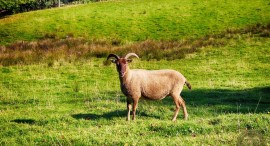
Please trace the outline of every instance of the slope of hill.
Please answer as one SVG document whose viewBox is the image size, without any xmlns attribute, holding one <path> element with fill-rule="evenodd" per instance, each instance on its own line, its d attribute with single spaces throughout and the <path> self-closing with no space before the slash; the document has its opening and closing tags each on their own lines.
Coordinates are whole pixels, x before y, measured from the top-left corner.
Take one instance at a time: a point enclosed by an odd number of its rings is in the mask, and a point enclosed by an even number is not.
<svg viewBox="0 0 270 146">
<path fill-rule="evenodd" d="M 139 0 L 133 1 L 125 0 L 123 1 L 115 1 L 87 4 L 89 5 L 80 5 L 72 7 L 68 7 L 44 10 L 19 14 L 7 17 L 0 20 L 0 44 L 2 45 L 20 40 L 34 40 L 46 37 L 60 38 L 64 38 L 68 36 L 83 37 L 87 39 L 103 39 L 108 40 L 115 39 L 119 39 L 123 42 L 128 41 L 140 41 L 148 39 L 155 40 L 179 40 L 192 37 L 194 38 L 201 37 L 208 34 L 218 33 L 226 29 L 231 28 L 231 29 L 259 23 L 264 24 L 270 21 L 270 12 L 269 2 L 264 0 L 254 0 L 242 1 L 228 0 L 224 1 L 210 0 L 205 1 L 197 0 L 169 0 L 165 1 L 161 0 L 151 0 L 147 1 Z"/>
</svg>

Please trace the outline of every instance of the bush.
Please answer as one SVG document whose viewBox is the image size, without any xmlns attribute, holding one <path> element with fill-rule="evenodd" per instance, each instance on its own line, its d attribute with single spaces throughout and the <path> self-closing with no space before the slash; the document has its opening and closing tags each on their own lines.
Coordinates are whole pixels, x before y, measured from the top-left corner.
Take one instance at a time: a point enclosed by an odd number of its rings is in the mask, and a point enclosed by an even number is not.
<svg viewBox="0 0 270 146">
<path fill-rule="evenodd" d="M 17 0 L 13 1 L 7 0 L 0 0 L 0 9 L 1 15 L 7 14 L 11 14 L 28 11 L 40 9 L 48 8 L 56 6 L 58 4 L 58 0 Z"/>
<path fill-rule="evenodd" d="M 24 12 L 33 10 L 44 9 L 48 8 L 57 7 L 58 5 L 59 0 L 13 0 L 15 1 L 7 0 L 0 0 L 0 16 L 3 16 L 16 13 Z M 100 0 L 61 0 L 61 3 L 64 4 L 77 4 L 81 3 L 96 2 Z"/>
</svg>

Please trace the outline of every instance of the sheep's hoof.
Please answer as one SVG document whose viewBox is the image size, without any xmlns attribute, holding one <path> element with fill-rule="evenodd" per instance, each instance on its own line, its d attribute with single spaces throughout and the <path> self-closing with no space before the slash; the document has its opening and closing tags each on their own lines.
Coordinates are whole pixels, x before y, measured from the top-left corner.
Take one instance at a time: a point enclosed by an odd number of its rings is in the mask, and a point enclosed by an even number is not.
<svg viewBox="0 0 270 146">
<path fill-rule="evenodd" d="M 184 120 L 187 120 L 188 119 L 188 115 L 186 115 L 185 117 L 184 115 Z"/>
</svg>

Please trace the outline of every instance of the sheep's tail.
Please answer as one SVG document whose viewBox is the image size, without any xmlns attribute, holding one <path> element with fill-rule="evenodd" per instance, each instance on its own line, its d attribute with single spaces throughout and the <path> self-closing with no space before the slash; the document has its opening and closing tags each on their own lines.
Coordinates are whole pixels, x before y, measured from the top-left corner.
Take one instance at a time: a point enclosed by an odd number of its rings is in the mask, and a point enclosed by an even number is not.
<svg viewBox="0 0 270 146">
<path fill-rule="evenodd" d="M 187 81 L 185 81 L 185 83 L 190 90 L 192 89 L 190 88 L 192 88 L 190 83 Z"/>
</svg>

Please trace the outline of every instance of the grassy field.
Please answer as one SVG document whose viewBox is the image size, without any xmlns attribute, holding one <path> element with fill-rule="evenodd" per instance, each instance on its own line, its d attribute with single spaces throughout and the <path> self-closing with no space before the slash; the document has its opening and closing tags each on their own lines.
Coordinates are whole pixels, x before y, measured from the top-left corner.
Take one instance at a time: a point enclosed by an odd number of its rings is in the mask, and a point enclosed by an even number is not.
<svg viewBox="0 0 270 146">
<path fill-rule="evenodd" d="M 196 38 L 206 35 L 219 33 L 229 28 L 237 28 L 260 23 L 264 24 L 270 22 L 270 12 L 269 1 L 263 0 L 229 0 L 225 1 L 211 0 L 199 1 L 201 0 L 168 0 L 165 2 L 162 0 L 152 0 L 148 1 L 140 0 L 133 1 L 129 0 L 117 1 L 98 3 L 94 3 L 86 5 L 81 5 L 70 7 L 66 7 L 58 9 L 51 9 L 43 11 L 37 11 L 19 14 L 0 19 L 0 45 L 4 45 L 15 41 L 24 40 L 34 40 L 46 37 L 66 38 L 68 36 L 83 37 L 88 39 L 121 40 L 122 43 L 137 41 L 142 41 L 147 39 L 154 40 L 179 40 L 192 37 Z"/>
<path fill-rule="evenodd" d="M 266 144 L 270 145 L 270 113 L 270 70 L 269 65 L 270 43 L 269 38 L 261 38 L 255 37 L 233 41 L 223 47 L 211 47 L 203 48 L 199 52 L 188 55 L 185 59 L 169 61 L 150 61 L 134 60 L 131 68 L 157 69 L 168 68 L 180 71 L 188 78 L 193 87 L 191 91 L 186 88 L 182 94 L 186 102 L 190 118 L 186 121 L 182 120 L 182 112 L 179 116 L 177 122 L 171 122 L 174 106 L 171 98 L 156 102 L 140 100 L 137 121 L 125 122 L 126 105 L 125 99 L 120 90 L 116 71 L 114 66 L 103 66 L 104 59 L 93 59 L 86 61 L 71 62 L 56 61 L 51 65 L 44 63 L 34 65 L 2 67 L 0 69 L 0 116 L 0 145 L 90 145 L 94 144 L 99 145 L 226 145 L 236 145 L 244 132 L 253 130 L 260 135 Z M 254 135 L 248 136 L 251 140 Z"/>
<path fill-rule="evenodd" d="M 249 145 L 253 142 L 260 145 L 270 145 L 270 12 L 269 2 L 263 0 L 243 1 L 235 1 L 229 0 L 221 2 L 216 0 L 202 1 L 196 0 L 168 1 L 154 0 L 152 1 L 114 1 L 24 13 L 10 16 L 0 19 L 0 75 L 0 145 L 152 145 Z M 184 114 L 180 113 L 176 122 L 171 121 L 175 107 L 170 97 L 160 101 L 152 101 L 140 100 L 137 115 L 137 121 L 126 122 L 126 105 L 125 98 L 120 90 L 118 76 L 114 65 L 104 65 L 105 57 L 110 52 L 122 54 L 132 50 L 140 55 L 141 59 L 136 59 L 130 64 L 130 68 L 157 69 L 174 69 L 181 72 L 189 81 L 194 89 L 189 90 L 185 87 L 181 94 L 186 102 L 189 118 L 186 122 L 181 118 Z"/>
</svg>

